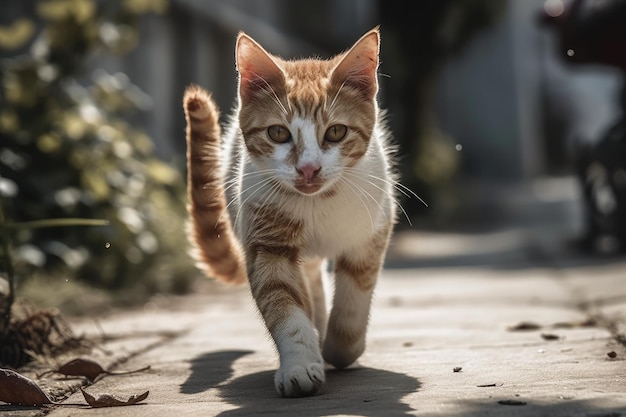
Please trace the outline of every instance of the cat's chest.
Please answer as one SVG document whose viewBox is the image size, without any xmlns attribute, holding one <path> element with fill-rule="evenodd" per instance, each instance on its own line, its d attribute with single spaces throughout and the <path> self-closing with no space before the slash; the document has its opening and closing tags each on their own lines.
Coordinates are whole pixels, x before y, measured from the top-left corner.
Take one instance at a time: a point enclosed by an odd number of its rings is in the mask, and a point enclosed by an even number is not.
<svg viewBox="0 0 626 417">
<path fill-rule="evenodd" d="M 390 223 L 391 209 L 391 202 L 386 194 L 376 194 L 369 197 L 358 195 L 345 194 L 319 201 L 309 202 L 302 210 L 303 217 L 302 250 L 305 256 L 335 257 L 349 249 L 366 243 L 384 225 Z"/>
</svg>

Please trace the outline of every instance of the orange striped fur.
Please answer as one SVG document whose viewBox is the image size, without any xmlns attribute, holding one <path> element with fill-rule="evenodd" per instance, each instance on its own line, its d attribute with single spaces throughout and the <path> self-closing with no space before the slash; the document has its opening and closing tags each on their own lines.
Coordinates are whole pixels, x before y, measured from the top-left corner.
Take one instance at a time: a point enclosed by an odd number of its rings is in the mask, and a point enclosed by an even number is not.
<svg viewBox="0 0 626 417">
<path fill-rule="evenodd" d="M 219 115 L 217 108 L 207 93 L 199 87 L 193 86 L 187 89 L 184 96 L 184 106 L 187 124 L 188 194 L 189 195 L 188 210 L 192 219 L 189 230 L 195 249 L 193 254 L 199 265 L 206 273 L 226 283 L 245 283 L 246 277 L 243 254 L 233 235 L 232 226 L 226 208 L 227 204 L 221 178 L 221 130 L 218 123 Z"/>
<path fill-rule="evenodd" d="M 187 122 L 188 165 L 189 233 L 199 265 L 211 276 L 225 282 L 238 283 L 248 280 L 253 297 L 278 350 L 280 366 L 275 375 L 275 387 L 281 395 L 290 397 L 316 394 L 324 383 L 324 361 L 341 369 L 354 362 L 364 350 L 371 300 L 396 217 L 395 189 L 398 185 L 392 170 L 392 161 L 388 136 L 376 99 L 379 40 L 379 29 L 375 28 L 364 35 L 349 50 L 330 59 L 303 59 L 289 61 L 268 53 L 248 35 L 241 33 L 237 38 L 236 57 L 239 80 L 237 109 L 223 136 L 220 128 L 218 111 L 208 92 L 197 86 L 188 87 L 184 96 L 184 108 Z M 335 291 L 331 310 L 328 316 L 324 288 L 327 259 L 334 259 Z"/>
</svg>

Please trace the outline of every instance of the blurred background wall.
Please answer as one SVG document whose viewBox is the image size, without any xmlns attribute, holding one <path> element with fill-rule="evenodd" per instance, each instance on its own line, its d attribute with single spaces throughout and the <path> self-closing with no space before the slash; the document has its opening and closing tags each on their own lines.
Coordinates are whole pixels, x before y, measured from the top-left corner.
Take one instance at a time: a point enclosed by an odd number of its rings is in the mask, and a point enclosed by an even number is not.
<svg viewBox="0 0 626 417">
<path fill-rule="evenodd" d="M 428 209 L 414 199 L 401 201 L 416 229 L 459 230 L 494 228 L 520 220 L 522 227 L 542 217 L 548 225 L 567 223 L 569 230 L 581 231 L 580 187 L 573 175 L 573 161 L 578 143 L 594 142 L 619 117 L 618 95 L 623 75 L 607 67 L 565 64 L 556 46 L 554 33 L 538 23 L 546 3 L 542 0 L 445 0 L 408 3 L 397 0 L 255 0 L 7 0 L 0 3 L 0 52 L 3 88 L 0 97 L 0 185 L 9 215 L 21 221 L 49 215 L 98 216 L 119 219 L 119 228 L 110 227 L 85 250 L 83 233 L 61 250 L 46 233 L 21 233 L 17 238 L 18 253 L 34 266 L 51 256 L 62 257 L 74 248 L 75 265 L 85 252 L 112 260 L 112 249 L 104 253 L 102 241 L 118 242 L 119 256 L 143 269 L 143 260 L 156 259 L 180 246 L 184 207 L 184 119 L 181 104 L 183 89 L 192 82 L 211 90 L 225 115 L 230 113 L 236 92 L 234 41 L 239 30 L 247 32 L 271 52 L 287 58 L 333 55 L 342 51 L 375 25 L 381 24 L 380 98 L 400 149 L 402 182 L 428 201 Z M 106 286 L 129 271 L 111 267 Z M 165 223 L 152 203 L 171 209 Z M 88 269 L 91 276 L 104 273 L 97 267 Z M 74 164 L 77 172 L 59 175 Z M 156 225 L 171 224 L 172 228 L 159 231 Z M 84 146 L 77 158 L 74 146 Z"/>
<path fill-rule="evenodd" d="M 381 100 L 390 110 L 390 119 L 396 137 L 410 157 L 404 163 L 419 162 L 418 149 L 429 134 L 443 134 L 459 155 L 441 159 L 441 174 L 414 167 L 405 169 L 405 182 L 432 181 L 458 168 L 462 177 L 488 180 L 527 179 L 539 175 L 567 172 L 575 134 L 570 130 L 580 130 L 584 140 L 591 140 L 617 116 L 615 91 L 622 80 L 617 72 L 601 68 L 566 68 L 557 56 L 553 34 L 537 23 L 545 0 L 447 0 L 416 5 L 410 14 L 402 2 L 369 0 L 324 0 L 296 3 L 286 0 L 245 1 L 241 0 L 169 0 L 163 13 L 142 15 L 136 48 L 124 55 L 99 57 L 90 62 L 91 68 L 124 73 L 151 98 L 151 108 L 143 114 L 141 123 L 157 145 L 157 153 L 165 159 L 180 158 L 184 150 L 180 95 L 186 85 L 196 82 L 213 91 L 224 113 L 229 113 L 235 96 L 236 80 L 233 55 L 234 40 L 238 31 L 246 31 L 272 52 L 287 58 L 315 55 L 326 57 L 342 51 L 374 25 L 382 24 Z M 2 24 L 7 26 L 21 16 L 34 13 L 36 0 L 2 2 Z M 568 118 L 576 127 L 546 118 Z M 16 52 L 3 49 L 3 57 Z"/>
<path fill-rule="evenodd" d="M 413 201 L 406 201 L 409 210 L 441 225 L 450 222 L 450 216 L 493 208 L 500 194 L 490 198 L 488 194 L 546 176 L 562 176 L 572 173 L 572 160 L 577 143 L 595 141 L 618 117 L 618 92 L 622 81 L 620 73 L 607 67 L 567 66 L 559 56 L 554 33 L 539 24 L 539 17 L 544 11 L 544 0 L 489 0 L 421 2 L 409 13 L 401 1 L 351 0 L 292 2 L 287 0 L 237 1 L 170 0 L 167 14 L 146 16 L 142 24 L 138 48 L 119 60 L 99 63 L 109 71 L 124 71 L 153 100 L 152 110 L 145 114 L 144 123 L 162 157 L 180 159 L 184 149 L 180 96 L 185 86 L 194 81 L 213 91 L 224 114 L 231 111 L 237 81 L 233 59 L 234 40 L 239 29 L 246 31 L 272 52 L 287 58 L 315 55 L 326 57 L 342 51 L 373 26 L 381 23 L 382 43 L 380 74 L 382 104 L 389 109 L 391 126 L 402 149 L 402 181 L 423 196 L 431 206 L 430 211 Z M 482 182 L 488 186 L 474 190 Z M 464 184 L 460 190 L 454 184 Z"/>
</svg>

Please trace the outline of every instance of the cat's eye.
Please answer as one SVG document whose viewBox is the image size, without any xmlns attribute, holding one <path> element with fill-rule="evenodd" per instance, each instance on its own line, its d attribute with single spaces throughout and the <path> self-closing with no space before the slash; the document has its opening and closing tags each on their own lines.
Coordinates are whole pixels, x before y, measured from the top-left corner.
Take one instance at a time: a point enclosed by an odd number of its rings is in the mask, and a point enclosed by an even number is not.
<svg viewBox="0 0 626 417">
<path fill-rule="evenodd" d="M 326 131 L 324 135 L 324 140 L 330 142 L 338 142 L 342 140 L 346 136 L 347 132 L 347 126 L 341 124 L 337 124 L 329 127 Z"/>
<path fill-rule="evenodd" d="M 277 143 L 284 143 L 288 142 L 291 138 L 291 134 L 289 130 L 283 126 L 277 125 L 271 125 L 267 131 L 268 135 L 271 140 Z"/>
</svg>

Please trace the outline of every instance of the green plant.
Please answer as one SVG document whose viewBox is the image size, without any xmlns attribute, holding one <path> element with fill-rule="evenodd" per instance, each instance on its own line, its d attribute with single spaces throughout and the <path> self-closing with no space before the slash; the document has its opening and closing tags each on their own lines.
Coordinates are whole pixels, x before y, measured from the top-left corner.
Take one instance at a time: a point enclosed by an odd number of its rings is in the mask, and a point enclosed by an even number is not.
<svg viewBox="0 0 626 417">
<path fill-rule="evenodd" d="M 17 272 L 26 279 L 36 271 L 50 271 L 50 276 L 69 275 L 97 287 L 109 289 L 131 288 L 140 292 L 185 291 L 194 275 L 184 249 L 184 179 L 179 171 L 155 156 L 151 139 L 133 123 L 133 117 L 145 108 L 150 99 L 123 74 L 109 74 L 101 70 L 86 74 L 87 63 L 102 54 L 125 54 L 137 44 L 140 17 L 147 12 L 162 12 L 167 3 L 162 0 L 118 0 L 103 2 L 91 0 L 42 0 L 33 2 L 36 16 L 22 16 L 20 25 L 34 28 L 35 39 L 22 41 L 30 48 L 13 46 L 18 53 L 0 63 L 0 191 L 3 195 L 5 217 L 17 223 L 36 222 L 48 218 L 99 218 L 108 220 L 109 226 L 96 228 L 22 228 L 12 234 Z"/>
</svg>

